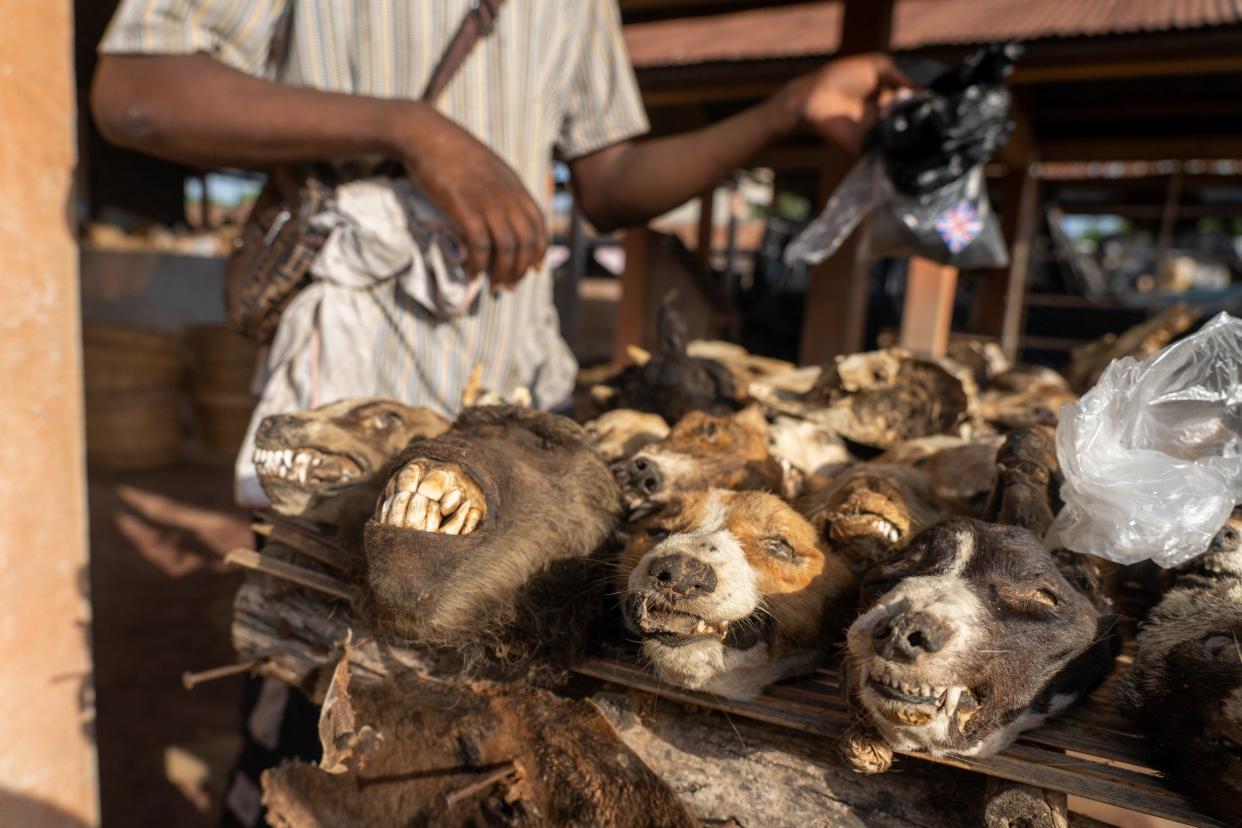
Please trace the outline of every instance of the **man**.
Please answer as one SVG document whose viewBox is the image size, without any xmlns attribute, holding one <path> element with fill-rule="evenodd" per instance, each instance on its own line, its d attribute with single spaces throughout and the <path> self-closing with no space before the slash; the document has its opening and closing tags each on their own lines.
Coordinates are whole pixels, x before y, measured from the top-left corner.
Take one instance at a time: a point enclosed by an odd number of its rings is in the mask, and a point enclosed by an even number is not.
<svg viewBox="0 0 1242 828">
<path fill-rule="evenodd" d="M 94 115 L 104 135 L 118 144 L 199 166 L 264 169 L 274 164 L 378 156 L 399 159 L 422 190 L 453 220 L 468 246 L 467 268 L 486 274 L 493 291 L 483 291 L 468 312 L 446 321 L 413 312 L 390 292 L 366 343 L 376 362 L 353 372 L 366 378 L 348 391 L 392 396 L 453 415 L 473 365 L 483 364 L 482 386 L 506 395 L 527 386 L 538 406 L 551 408 L 569 399 L 577 366 L 559 334 L 549 270 L 544 265 L 548 174 L 554 151 L 569 163 L 577 206 L 602 231 L 643 223 L 717 183 L 770 142 L 807 127 L 848 148 L 857 148 L 882 89 L 908 84 L 886 56 L 873 54 L 838 61 L 789 85 L 753 109 L 695 132 L 649 141 L 634 140 L 648 128 L 612 0 L 513 0 L 502 7 L 495 31 L 477 45 L 435 108 L 415 100 L 472 0 L 354 0 L 124 0 L 104 40 L 92 98 Z"/>
<path fill-rule="evenodd" d="M 451 219 L 467 246 L 467 267 L 490 282 L 464 312 L 446 319 L 427 313 L 401 293 L 400 282 L 381 282 L 364 290 L 332 294 L 354 311 L 354 323 L 334 326 L 331 301 L 317 307 L 314 336 L 286 348 L 285 318 L 267 366 L 265 394 L 255 417 L 275 412 L 274 386 L 294 376 L 286 401 L 301 408 L 361 394 L 387 396 L 454 414 L 473 366 L 483 365 L 482 386 L 508 396 L 518 387 L 530 388 L 535 405 L 551 408 L 568 401 L 577 365 L 559 334 L 549 269 L 544 265 L 549 170 L 555 152 L 569 164 L 577 207 L 598 230 L 636 225 L 669 210 L 721 180 L 771 142 L 806 127 L 850 149 L 857 148 L 885 89 L 909 84 L 887 57 L 875 54 L 841 60 L 788 85 L 763 104 L 693 133 L 638 142 L 648 125 L 622 39 L 615 0 L 511 0 L 503 6 L 494 32 L 478 43 L 435 107 L 416 100 L 472 1 L 452 0 L 123 0 L 103 43 L 92 98 L 94 116 L 104 135 L 116 143 L 200 167 L 264 169 L 279 164 L 379 156 L 400 160 L 414 183 Z M 334 336 L 360 357 L 323 388 L 322 366 L 337 354 Z M 237 463 L 242 504 L 260 503 L 248 447 Z"/>
</svg>

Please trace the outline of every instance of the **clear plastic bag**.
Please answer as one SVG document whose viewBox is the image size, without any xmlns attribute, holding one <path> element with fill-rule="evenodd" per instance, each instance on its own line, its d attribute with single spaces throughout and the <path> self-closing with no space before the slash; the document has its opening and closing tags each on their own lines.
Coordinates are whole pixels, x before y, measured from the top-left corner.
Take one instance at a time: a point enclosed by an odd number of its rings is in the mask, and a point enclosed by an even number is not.
<svg viewBox="0 0 1242 828">
<path fill-rule="evenodd" d="M 1242 321 L 1223 312 L 1197 332 L 1140 363 L 1128 357 L 1110 363 L 1093 389 L 1063 410 L 1056 437 L 1058 458 L 1065 478 L 1062 493 L 1065 504 L 1053 527 L 1055 543 L 1127 565 L 1149 559 L 1166 568 L 1179 565 L 1205 552 L 1242 495 Z"/>
<path fill-rule="evenodd" d="M 994 212 L 990 208 L 983 166 L 1013 128 L 1008 118 L 1010 97 L 1002 82 L 1022 50 L 1015 44 L 997 44 L 977 51 L 956 67 L 936 69 L 925 93 L 905 98 L 880 119 L 867 138 L 868 152 L 843 180 L 820 215 L 786 248 L 785 263 L 818 263 L 835 252 L 864 217 L 873 215 L 868 253 L 871 258 L 918 256 L 965 269 L 1001 267 L 1008 263 L 1007 250 Z"/>
</svg>

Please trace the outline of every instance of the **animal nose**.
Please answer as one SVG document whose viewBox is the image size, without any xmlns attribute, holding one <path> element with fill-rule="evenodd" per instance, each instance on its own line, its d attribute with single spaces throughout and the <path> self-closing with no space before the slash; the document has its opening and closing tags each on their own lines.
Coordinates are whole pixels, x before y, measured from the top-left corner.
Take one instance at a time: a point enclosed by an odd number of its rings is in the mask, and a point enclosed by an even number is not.
<svg viewBox="0 0 1242 828">
<path fill-rule="evenodd" d="M 716 573 L 710 565 L 696 558 L 681 554 L 670 554 L 656 559 L 651 563 L 649 570 L 650 582 L 655 589 L 678 598 L 693 598 L 712 593 L 717 585 Z"/>
<path fill-rule="evenodd" d="M 655 462 L 643 457 L 637 457 L 629 465 L 629 481 L 634 488 L 646 494 L 654 494 L 660 490 L 662 483 L 662 476 Z"/>
<path fill-rule="evenodd" d="M 922 654 L 939 652 L 953 637 L 954 629 L 945 622 L 926 613 L 919 612 L 903 614 L 880 622 L 872 630 L 873 645 L 878 655 L 887 660 L 908 663 L 915 661 Z"/>
</svg>

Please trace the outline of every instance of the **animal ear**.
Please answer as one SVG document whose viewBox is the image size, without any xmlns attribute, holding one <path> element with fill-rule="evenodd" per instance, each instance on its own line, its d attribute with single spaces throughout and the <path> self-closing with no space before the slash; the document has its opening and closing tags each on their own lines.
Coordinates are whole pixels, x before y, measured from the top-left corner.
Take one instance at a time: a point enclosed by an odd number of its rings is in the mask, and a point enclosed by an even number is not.
<svg viewBox="0 0 1242 828">
<path fill-rule="evenodd" d="M 752 404 L 741 410 L 736 416 L 736 422 L 744 426 L 755 430 L 764 435 L 768 435 L 769 427 L 762 405 Z"/>
<path fill-rule="evenodd" d="M 678 291 L 674 290 L 667 293 L 661 304 L 658 316 L 659 350 L 663 355 L 676 354 L 685 354 L 688 346 L 688 336 L 684 323 L 675 309 L 675 303 Z"/>
</svg>

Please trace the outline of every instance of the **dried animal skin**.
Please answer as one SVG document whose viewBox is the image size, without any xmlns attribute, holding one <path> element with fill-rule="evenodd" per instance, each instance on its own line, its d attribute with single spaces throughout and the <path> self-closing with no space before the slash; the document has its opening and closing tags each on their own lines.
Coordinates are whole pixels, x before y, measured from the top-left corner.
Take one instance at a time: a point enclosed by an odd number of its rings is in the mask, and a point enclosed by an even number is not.
<svg viewBox="0 0 1242 828">
<path fill-rule="evenodd" d="M 1178 580 L 1140 627 L 1133 664 L 1120 683 L 1117 704 L 1137 722 L 1152 746 L 1159 765 L 1176 785 L 1195 797 L 1206 810 L 1227 825 L 1242 824 L 1242 644 L 1242 510 L 1237 508 L 1206 554 L 1175 571 Z"/>
<path fill-rule="evenodd" d="M 925 475 L 936 498 L 952 506 L 960 513 L 972 516 L 980 516 L 988 498 L 995 487 L 997 478 L 996 455 L 1004 438 L 996 435 L 978 436 L 969 440 L 943 435 L 937 435 L 906 442 L 876 458 L 875 463 L 910 466 Z"/>
<path fill-rule="evenodd" d="M 585 423 L 584 428 L 591 437 L 597 449 L 606 462 L 613 463 L 629 458 L 644 447 L 669 435 L 670 427 L 659 415 L 627 409 L 617 409 L 605 413 Z"/>
<path fill-rule="evenodd" d="M 902 548 L 919 532 L 950 516 L 950 511 L 935 495 L 925 474 L 910 466 L 877 461 L 846 468 L 821 488 L 801 498 L 796 504 L 799 512 L 807 518 L 825 543 L 838 554 L 842 555 L 854 571 L 862 572 Z"/>
<path fill-rule="evenodd" d="M 848 441 L 880 449 L 891 449 L 908 440 L 939 434 L 969 437 L 978 425 L 978 390 L 969 370 L 950 361 L 917 358 L 901 348 L 892 348 L 837 358 L 835 364 L 824 369 L 810 390 L 799 397 L 779 389 L 752 388 L 758 398 L 778 411 L 822 423 Z"/>
<path fill-rule="evenodd" d="M 373 616 L 382 630 L 423 644 L 465 650 L 483 649 L 500 657 L 519 658 L 536 650 L 560 647 L 562 659 L 581 646 L 586 616 L 593 611 L 589 591 L 601 580 L 596 572 L 599 562 L 591 557 L 611 535 L 620 517 L 620 495 L 612 476 L 580 427 L 559 415 L 509 407 L 477 407 L 464 412 L 450 431 L 434 439 L 414 443 L 392 463 L 389 474 L 391 497 L 382 497 L 364 535 Z"/>
<path fill-rule="evenodd" d="M 980 395 L 980 411 L 983 419 L 998 430 L 1007 431 L 1015 428 L 1037 426 L 1054 426 L 1058 423 L 1061 409 L 1078 398 L 1064 378 L 1052 369 L 1035 366 L 1020 366 L 997 376 Z"/>
<path fill-rule="evenodd" d="M 325 828 L 405 825 L 468 826 L 504 824 L 520 828 L 539 826 L 618 826 L 622 828 L 686 828 L 696 824 L 672 791 L 617 736 L 609 724 L 588 701 L 566 699 L 543 691 L 518 688 L 494 696 L 459 687 L 451 690 L 421 683 L 391 683 L 357 690 L 354 701 L 359 718 L 372 723 L 385 737 L 367 766 L 332 775 L 304 762 L 287 762 L 263 775 L 264 800 L 272 824 L 288 828 Z M 490 775 L 496 782 L 480 785 Z"/>
<path fill-rule="evenodd" d="M 318 730 L 323 753 L 319 767 L 327 773 L 338 774 L 351 770 L 362 771 L 368 761 L 380 748 L 384 736 L 369 725 L 358 726 L 356 714 L 349 689 L 351 675 L 349 665 L 352 649 L 352 632 L 347 636 L 343 646 L 344 652 L 334 671 L 321 708 Z"/>
</svg>

